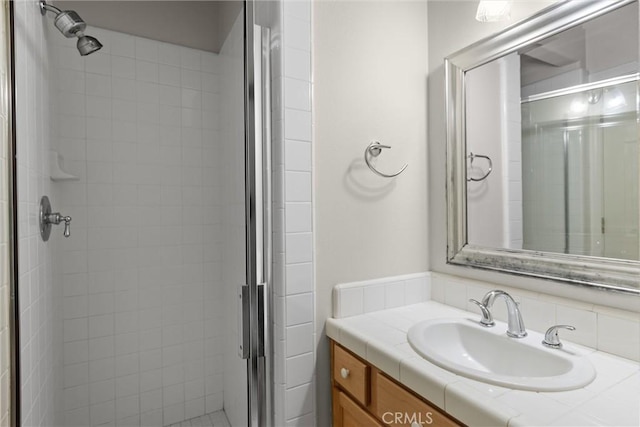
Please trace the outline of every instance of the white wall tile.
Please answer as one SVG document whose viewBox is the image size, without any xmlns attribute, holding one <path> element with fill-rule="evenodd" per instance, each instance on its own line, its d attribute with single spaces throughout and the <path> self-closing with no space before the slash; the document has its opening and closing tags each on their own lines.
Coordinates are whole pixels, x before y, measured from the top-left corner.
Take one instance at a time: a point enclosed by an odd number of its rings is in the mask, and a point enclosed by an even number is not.
<svg viewBox="0 0 640 427">
<path fill-rule="evenodd" d="M 558 306 L 556 309 L 556 319 L 558 324 L 564 324 L 574 326 L 577 330 L 566 333 L 564 339 L 593 348 L 597 348 L 597 314 L 591 311 L 573 308 L 566 306 Z"/>
<path fill-rule="evenodd" d="M 311 53 L 308 51 L 286 47 L 284 49 L 285 53 L 284 60 L 284 72 L 286 77 L 289 77 L 302 80 L 308 80 L 310 75 L 311 59 Z"/>
<path fill-rule="evenodd" d="M 314 306 L 313 293 L 305 293 L 303 294 L 299 294 L 286 297 L 286 326 L 292 326 L 304 323 L 311 323 L 314 319 Z"/>
<path fill-rule="evenodd" d="M 300 13 L 308 15 L 304 18 L 300 18 L 294 14 L 290 14 L 285 12 L 284 19 L 285 34 L 284 41 L 285 46 L 308 51 L 310 50 L 311 42 L 311 33 L 309 24 L 310 16 L 304 12 Z"/>
<path fill-rule="evenodd" d="M 305 384 L 301 386 L 288 389 L 285 395 L 285 416 L 287 420 L 298 418 L 302 415 L 310 414 L 314 409 L 315 395 L 315 389 L 313 384 Z"/>
<path fill-rule="evenodd" d="M 397 282 L 392 282 L 385 285 L 385 308 L 393 308 L 402 306 L 406 304 L 405 295 L 405 286 L 404 282 L 401 281 Z"/>
<path fill-rule="evenodd" d="M 313 337 L 314 337 L 313 322 L 287 327 L 286 332 L 286 356 L 289 357 L 311 352 L 313 351 L 314 342 Z"/>
<path fill-rule="evenodd" d="M 136 75 L 136 63 L 134 59 L 125 57 L 117 56 L 113 56 L 111 62 L 111 75 L 114 77 L 128 79 L 135 79 Z"/>
<path fill-rule="evenodd" d="M 158 63 L 163 64 L 179 67 L 181 63 L 181 47 L 167 43 L 159 43 L 158 48 Z"/>
<path fill-rule="evenodd" d="M 131 58 L 135 58 L 135 38 L 132 36 L 126 34 L 120 33 L 111 32 L 110 36 L 111 40 L 111 54 L 115 56 L 122 56 Z"/>
<path fill-rule="evenodd" d="M 302 355 L 289 358 L 286 361 L 286 372 L 287 388 L 291 388 L 308 383 L 312 380 L 314 369 L 314 360 L 313 353 L 307 353 Z"/>
<path fill-rule="evenodd" d="M 287 249 L 286 256 L 286 262 L 287 264 L 312 262 L 313 258 L 313 240 L 312 233 L 288 233 L 286 236 L 286 245 Z"/>
<path fill-rule="evenodd" d="M 300 264 L 291 264 L 286 266 L 286 291 L 288 295 L 306 292 L 311 292 L 313 289 L 313 263 L 302 263 Z"/>
<path fill-rule="evenodd" d="M 385 309 L 385 285 L 376 285 L 374 286 L 368 286 L 363 288 L 364 297 L 363 302 L 363 312 L 366 313 Z"/>
<path fill-rule="evenodd" d="M 287 108 L 285 110 L 284 137 L 288 140 L 311 141 L 311 113 L 307 111 L 304 111 Z"/>
<path fill-rule="evenodd" d="M 221 213 L 205 219 L 204 200 L 211 205 L 221 203 L 217 169 L 221 146 L 204 154 L 203 143 L 218 144 L 219 89 L 217 73 L 223 65 L 216 55 L 100 29 L 101 38 L 110 42 L 107 50 L 85 62 L 69 55 L 68 69 L 59 78 L 60 99 L 73 100 L 71 107 L 60 111 L 60 127 L 71 155 L 64 156 L 76 163 L 90 184 L 60 186 L 60 211 L 71 212 L 78 227 L 73 241 L 64 241 L 62 286 L 64 290 L 61 343 L 64 386 L 75 387 L 59 399 L 68 402 L 64 417 L 76 422 L 134 424 L 151 420 L 160 426 L 202 414 L 206 407 L 222 408 L 222 375 L 208 373 L 223 371 L 219 346 L 213 347 L 205 364 L 205 339 L 221 336 L 224 324 L 220 319 L 204 324 L 211 311 L 204 308 L 205 282 L 210 285 L 212 275 L 221 276 Z M 296 230 L 309 231 L 310 216 L 302 212 L 290 220 Z M 206 397 L 202 377 L 218 382 Z M 87 403 L 81 400 L 78 386 L 87 388 Z M 205 261 L 214 268 L 204 275 Z M 221 289 L 209 293 L 214 297 L 222 295 Z M 204 139 L 203 128 L 212 128 Z M 201 65 L 206 66 L 206 75 L 200 72 Z M 292 312 L 292 322 L 300 321 Z M 194 381 L 201 381 L 200 392 Z M 200 90 L 209 90 L 205 98 Z M 203 167 L 211 168 L 206 176 Z"/>
<path fill-rule="evenodd" d="M 288 108 L 306 111 L 311 111 L 311 84 L 307 81 L 290 78 L 284 78 L 284 99 L 285 103 L 284 104 L 285 108 Z"/>
<path fill-rule="evenodd" d="M 180 49 L 181 61 L 181 67 L 186 69 L 199 71 L 201 68 L 201 52 L 197 50 L 193 49 Z"/>
<path fill-rule="evenodd" d="M 285 187 L 285 197 L 287 202 L 310 202 L 312 197 L 311 178 L 311 173 L 307 172 L 285 172 L 285 176 L 286 182 Z"/>
<path fill-rule="evenodd" d="M 286 206 L 285 222 L 286 232 L 298 233 L 301 232 L 312 232 L 312 218 L 311 203 L 287 203 Z"/>
<path fill-rule="evenodd" d="M 147 39 L 138 37 L 135 37 L 135 56 L 137 60 L 148 61 L 158 63 L 158 50 L 160 43 L 154 40 Z"/>
<path fill-rule="evenodd" d="M 599 312 L 597 317 L 598 323 L 598 349 L 607 352 L 622 356 L 636 361 L 640 360 L 640 322 L 628 319 L 618 318 L 600 313 Z"/>
<path fill-rule="evenodd" d="M 285 143 L 285 149 L 286 171 L 305 171 L 310 172 L 312 167 L 311 143 L 306 142 L 287 140 Z"/>
</svg>

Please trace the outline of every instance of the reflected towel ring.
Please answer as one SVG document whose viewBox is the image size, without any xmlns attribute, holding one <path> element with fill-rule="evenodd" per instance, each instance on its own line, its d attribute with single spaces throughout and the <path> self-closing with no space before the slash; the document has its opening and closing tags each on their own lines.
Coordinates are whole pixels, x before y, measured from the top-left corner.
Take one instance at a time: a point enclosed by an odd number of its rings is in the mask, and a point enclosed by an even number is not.
<svg viewBox="0 0 640 427">
<path fill-rule="evenodd" d="M 408 164 L 405 163 L 403 167 L 397 172 L 392 174 L 386 174 L 379 171 L 371 164 L 369 157 L 375 157 L 379 156 L 383 148 L 391 149 L 391 146 L 381 144 L 377 141 L 374 141 L 369 144 L 365 150 L 364 154 L 364 158 L 367 165 L 371 170 L 373 172 L 381 177 L 390 178 L 396 177 L 400 174 L 407 168 Z"/>
<path fill-rule="evenodd" d="M 470 159 L 470 165 L 471 167 L 475 158 L 483 158 L 487 160 L 489 164 L 489 166 L 488 170 L 482 177 L 478 178 L 469 177 L 468 176 L 467 181 L 472 181 L 476 182 L 485 180 L 490 174 L 492 171 L 492 161 L 490 157 L 485 155 L 474 154 L 471 151 L 467 157 Z"/>
</svg>

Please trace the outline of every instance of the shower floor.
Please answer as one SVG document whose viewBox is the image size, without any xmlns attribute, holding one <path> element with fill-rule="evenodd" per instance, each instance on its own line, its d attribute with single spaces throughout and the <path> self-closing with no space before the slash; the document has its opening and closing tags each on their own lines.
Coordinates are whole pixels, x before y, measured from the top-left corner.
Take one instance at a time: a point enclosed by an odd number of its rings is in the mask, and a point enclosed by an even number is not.
<svg viewBox="0 0 640 427">
<path fill-rule="evenodd" d="M 165 427 L 230 427 L 230 424 L 223 410 L 221 410 L 212 413 L 197 417 L 184 421 L 180 423 L 176 423 Z"/>
</svg>

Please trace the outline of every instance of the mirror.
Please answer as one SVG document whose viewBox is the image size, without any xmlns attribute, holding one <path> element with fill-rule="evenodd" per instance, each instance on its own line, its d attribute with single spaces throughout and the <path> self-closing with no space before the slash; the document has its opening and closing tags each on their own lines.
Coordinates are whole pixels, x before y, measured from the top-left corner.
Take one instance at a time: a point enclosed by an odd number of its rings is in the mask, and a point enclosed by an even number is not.
<svg viewBox="0 0 640 427">
<path fill-rule="evenodd" d="M 638 1 L 562 2 L 448 57 L 445 62 L 447 89 L 447 131 L 448 263 L 459 264 L 640 294 L 640 224 L 639 175 L 640 151 L 639 19 Z"/>
</svg>

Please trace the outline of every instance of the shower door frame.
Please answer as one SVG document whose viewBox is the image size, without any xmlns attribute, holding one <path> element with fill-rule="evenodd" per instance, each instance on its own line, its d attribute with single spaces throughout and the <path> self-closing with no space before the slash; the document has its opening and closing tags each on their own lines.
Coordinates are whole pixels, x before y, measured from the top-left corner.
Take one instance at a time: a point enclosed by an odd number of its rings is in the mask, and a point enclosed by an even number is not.
<svg viewBox="0 0 640 427">
<path fill-rule="evenodd" d="M 246 239 L 246 283 L 241 292 L 242 305 L 240 338 L 242 358 L 247 359 L 248 417 L 248 426 L 253 427 L 272 425 L 273 421 L 273 388 L 267 384 L 273 384 L 272 336 L 270 327 L 271 299 L 271 264 L 272 260 L 271 229 L 271 163 L 270 112 L 270 64 L 269 60 L 270 44 L 270 30 L 255 25 L 255 0 L 245 0 L 244 15 L 245 129 L 245 217 Z"/>
</svg>

